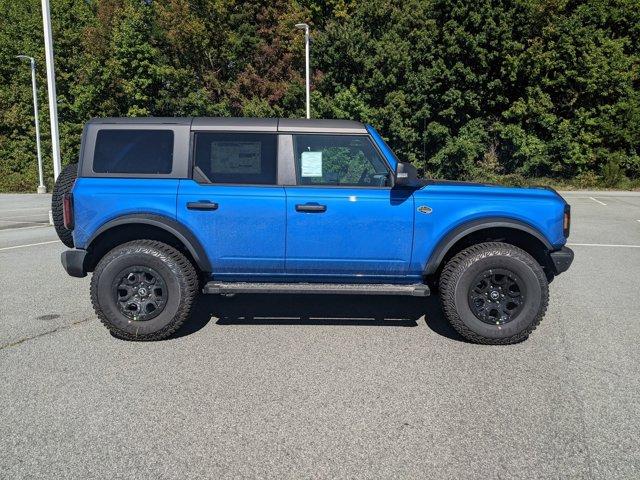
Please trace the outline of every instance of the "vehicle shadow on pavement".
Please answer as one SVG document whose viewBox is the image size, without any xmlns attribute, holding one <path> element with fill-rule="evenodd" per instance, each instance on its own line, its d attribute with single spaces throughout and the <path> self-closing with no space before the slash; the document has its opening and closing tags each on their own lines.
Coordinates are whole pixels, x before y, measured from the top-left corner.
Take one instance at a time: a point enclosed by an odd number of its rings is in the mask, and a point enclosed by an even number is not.
<svg viewBox="0 0 640 480">
<path fill-rule="evenodd" d="M 437 295 L 425 298 L 409 297 L 350 295 L 288 295 L 266 294 L 239 294 L 232 297 L 213 295 L 203 295 L 198 299 L 191 317 L 171 338 L 177 338 L 192 334 L 203 328 L 215 317 L 217 325 L 305 325 L 405 327 L 416 327 L 423 316 L 428 327 L 439 335 L 458 341 L 465 341 L 450 325 L 444 317 Z"/>
</svg>

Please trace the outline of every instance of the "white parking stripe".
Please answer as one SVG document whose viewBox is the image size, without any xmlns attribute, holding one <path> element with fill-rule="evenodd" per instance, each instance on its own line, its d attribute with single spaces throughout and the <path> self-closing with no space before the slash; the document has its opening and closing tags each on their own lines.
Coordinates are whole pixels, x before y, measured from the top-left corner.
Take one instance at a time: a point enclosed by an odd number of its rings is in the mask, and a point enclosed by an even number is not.
<svg viewBox="0 0 640 480">
<path fill-rule="evenodd" d="M 9 212 L 18 212 L 34 210 L 40 210 L 45 212 L 51 207 L 47 206 L 42 207 L 25 208 L 17 209 L 0 209 L 0 213 Z"/>
<path fill-rule="evenodd" d="M 53 241 L 41 242 L 37 243 L 21 245 L 12 246 L 10 247 L 6 247 L 0 248 L 0 251 L 3 251 L 15 249 L 28 247 L 42 245 L 55 243 L 59 243 L 58 239 Z"/>
<path fill-rule="evenodd" d="M 607 204 L 593 197 L 587 197 L 592 200 L 593 200 L 593 201 L 605 206 L 607 205 Z"/>
<path fill-rule="evenodd" d="M 640 245 L 617 244 L 603 244 L 581 243 L 569 243 L 566 245 L 571 246 L 579 246 L 600 247 L 606 247 L 627 248 L 640 248 Z"/>
<path fill-rule="evenodd" d="M 23 229 L 31 229 L 48 227 L 51 225 L 44 223 L 40 223 L 40 224 L 28 226 L 20 227 L 0 228 L 0 232 L 4 232 Z"/>
<path fill-rule="evenodd" d="M 48 221 L 45 223 L 44 221 L 38 222 L 29 221 L 15 220 L 10 220 L 0 219 L 0 222 L 4 223 L 17 224 L 28 224 L 47 225 Z"/>
<path fill-rule="evenodd" d="M 33 217 L 37 217 L 48 216 L 48 212 L 43 212 L 41 213 L 29 214 L 16 216 L 14 215 L 5 217 L 1 217 L 2 220 L 10 220 L 26 218 Z"/>
</svg>

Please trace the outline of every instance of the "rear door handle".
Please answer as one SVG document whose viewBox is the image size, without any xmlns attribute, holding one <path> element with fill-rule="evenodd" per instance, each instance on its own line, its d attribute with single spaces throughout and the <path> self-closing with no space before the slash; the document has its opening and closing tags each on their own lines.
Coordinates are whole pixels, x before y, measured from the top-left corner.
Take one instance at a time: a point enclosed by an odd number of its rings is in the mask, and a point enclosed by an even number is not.
<svg viewBox="0 0 640 480">
<path fill-rule="evenodd" d="M 212 211 L 218 209 L 218 204 L 213 202 L 205 201 L 198 202 L 187 202 L 187 209 L 192 210 Z"/>
<path fill-rule="evenodd" d="M 314 204 L 309 204 L 296 204 L 295 208 L 298 212 L 321 213 L 325 212 L 327 209 L 326 205 Z"/>
</svg>

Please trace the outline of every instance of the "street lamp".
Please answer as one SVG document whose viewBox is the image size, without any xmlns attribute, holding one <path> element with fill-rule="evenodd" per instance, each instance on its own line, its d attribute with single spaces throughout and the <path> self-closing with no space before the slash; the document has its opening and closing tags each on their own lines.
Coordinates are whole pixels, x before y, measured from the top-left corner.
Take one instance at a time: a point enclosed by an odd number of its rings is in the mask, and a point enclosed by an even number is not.
<svg viewBox="0 0 640 480">
<path fill-rule="evenodd" d="M 306 118 L 309 119 L 310 117 L 310 28 L 308 24 L 304 23 L 299 23 L 294 26 L 298 29 L 304 30 L 305 38 L 305 59 L 306 93 Z"/>
<path fill-rule="evenodd" d="M 23 60 L 29 60 L 31 68 L 33 101 L 34 115 L 36 138 L 37 154 L 39 177 L 39 184 L 37 188 L 37 193 L 42 194 L 46 193 L 46 188 L 43 181 L 43 167 L 41 153 L 40 131 L 39 126 L 39 117 L 37 95 L 37 89 L 35 65 L 35 58 L 25 55 L 17 55 L 16 58 Z"/>
</svg>

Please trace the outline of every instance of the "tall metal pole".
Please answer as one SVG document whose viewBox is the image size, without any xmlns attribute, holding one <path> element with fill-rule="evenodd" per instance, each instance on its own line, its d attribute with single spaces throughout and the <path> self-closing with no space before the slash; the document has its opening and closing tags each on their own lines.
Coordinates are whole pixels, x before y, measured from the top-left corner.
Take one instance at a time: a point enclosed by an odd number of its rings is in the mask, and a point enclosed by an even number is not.
<svg viewBox="0 0 640 480">
<path fill-rule="evenodd" d="M 306 81 L 306 113 L 307 119 L 311 119 L 310 112 L 310 30 L 308 25 L 305 30 L 305 45 Z"/>
<path fill-rule="evenodd" d="M 41 0 L 43 21 L 45 48 L 45 53 L 47 76 L 48 98 L 49 102 L 52 149 L 53 164 L 54 170 L 54 178 L 56 180 L 61 170 L 60 150 L 56 92 L 52 34 L 51 25 L 49 0 Z"/>
<path fill-rule="evenodd" d="M 310 28 L 308 24 L 304 23 L 299 23 L 294 26 L 299 29 L 303 29 L 305 34 L 305 63 L 306 97 L 306 119 L 312 118 L 310 116 Z"/>
<path fill-rule="evenodd" d="M 39 184 L 37 188 L 37 193 L 42 194 L 46 193 L 46 187 L 44 184 L 43 168 L 41 151 L 38 104 L 37 93 L 37 85 L 35 63 L 35 59 L 32 57 L 24 55 L 18 55 L 17 58 L 30 60 L 32 83 L 33 104 L 34 110 L 34 115 L 37 151 L 38 168 L 39 178 Z"/>
</svg>

